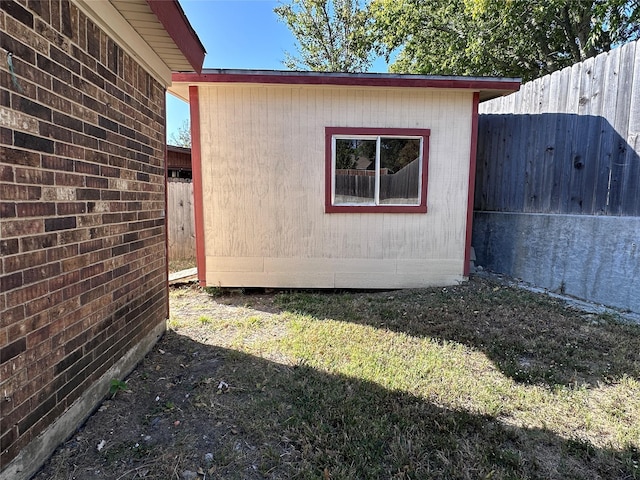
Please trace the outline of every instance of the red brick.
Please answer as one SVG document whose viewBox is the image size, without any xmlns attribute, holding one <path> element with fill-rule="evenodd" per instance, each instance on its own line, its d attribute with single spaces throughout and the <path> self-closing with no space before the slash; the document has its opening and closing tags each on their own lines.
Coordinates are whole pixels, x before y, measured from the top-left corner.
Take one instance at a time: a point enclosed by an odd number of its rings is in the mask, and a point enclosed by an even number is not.
<svg viewBox="0 0 640 480">
<path fill-rule="evenodd" d="M 1 378 L 18 379 L 25 408 L 3 413 L 1 421 L 22 426 L 15 434 L 3 433 L 2 466 L 34 436 L 48 426 L 72 400 L 76 398 L 163 316 L 166 292 L 155 289 L 152 284 L 164 281 L 163 241 L 164 227 L 155 223 L 164 205 L 164 116 L 164 89 L 92 23 L 71 2 L 56 0 L 45 2 L 23 0 L 15 4 L 5 3 L 12 11 L 10 28 L 5 29 L 6 45 L 16 52 L 16 64 L 25 92 L 14 92 L 16 107 L 41 120 L 38 134 L 0 128 L 0 183 L 0 199 L 10 206 L 1 206 L 0 249 L 5 286 L 9 281 L 17 287 L 0 295 L 0 346 L 12 345 L 11 340 L 23 334 L 23 326 L 28 326 L 27 350 L 0 365 Z M 86 355 L 66 366 L 67 378 L 53 378 L 53 366 L 65 359 L 65 342 L 68 348 L 80 349 L 87 345 Z M 15 24 L 32 24 L 39 46 L 36 53 L 28 38 L 12 38 Z M 120 178 L 131 183 L 129 189 L 109 188 L 109 178 Z M 108 208 L 87 216 L 90 201 L 94 208 L 99 200 Z M 0 105 L 7 107 L 12 97 L 0 88 Z M 109 317 L 124 305 L 129 305 L 115 323 Z M 0 70 L 0 84 L 11 82 L 7 71 Z M 122 298 L 112 303 L 115 289 L 122 289 Z M 26 287 L 15 280 L 35 282 Z M 34 219 L 39 223 L 11 223 Z M 127 222 L 139 223 L 131 231 Z M 100 224 L 103 217 L 115 223 Z M 40 48 L 48 43 L 48 55 Z M 24 379 L 23 371 L 28 370 L 28 381 Z M 112 251 L 121 256 L 110 259 Z M 20 148 L 5 146 L 15 142 Z M 5 358 L 12 354 L 4 349 Z"/>
<path fill-rule="evenodd" d="M 77 243 L 88 239 L 88 231 L 86 230 L 71 229 L 58 232 L 58 244 L 66 244 Z"/>
<path fill-rule="evenodd" d="M 81 243 L 79 246 L 80 253 L 86 253 L 102 249 L 104 245 L 103 239 L 98 239 L 85 242 Z M 96 235 L 92 232 L 90 234 L 92 237 Z M 93 230 L 95 229 L 90 229 Z"/>
<path fill-rule="evenodd" d="M 15 180 L 17 183 L 43 185 L 52 185 L 54 182 L 54 173 L 49 171 L 38 169 L 15 167 Z"/>
<path fill-rule="evenodd" d="M 6 238 L 11 237 L 21 236 L 44 233 L 44 221 L 41 219 L 33 219 L 31 220 L 25 220 L 3 221 L 0 227 L 0 235 Z"/>
<path fill-rule="evenodd" d="M 83 284 L 78 283 L 70 285 L 63 288 L 62 293 L 65 300 L 75 299 L 79 300 L 80 295 L 85 291 Z"/>
<path fill-rule="evenodd" d="M 8 339 L 8 343 L 11 343 L 21 338 L 26 337 L 27 325 L 25 321 L 23 321 L 15 323 L 6 328 Z"/>
<path fill-rule="evenodd" d="M 16 204 L 16 208 L 18 217 L 32 217 L 51 216 L 56 214 L 56 205 L 53 203 L 37 202 L 39 203 L 20 203 Z"/>
<path fill-rule="evenodd" d="M 59 275 L 50 279 L 49 286 L 50 290 L 53 291 L 59 290 L 68 285 L 76 283 L 80 281 L 80 271 L 77 270 L 70 272 Z"/>
<path fill-rule="evenodd" d="M 42 297 L 48 293 L 48 281 L 45 281 L 15 290 L 7 293 L 7 301 L 11 304 L 18 305 L 23 304 L 36 298 Z"/>
<path fill-rule="evenodd" d="M 31 236 L 25 237 L 20 239 L 20 247 L 22 252 L 26 252 L 50 248 L 57 244 L 57 234 L 55 233 L 42 234 L 44 235 Z"/>
<path fill-rule="evenodd" d="M 14 182 L 14 172 L 13 167 L 12 167 L 8 165 L 0 165 L 0 181 L 9 182 Z"/>
<path fill-rule="evenodd" d="M 51 331 L 51 325 L 45 325 L 45 326 L 31 333 L 27 337 L 27 344 L 30 349 L 40 344 L 50 337 Z"/>
<path fill-rule="evenodd" d="M 24 283 L 26 284 L 35 282 L 41 280 L 48 279 L 55 276 L 60 274 L 60 263 L 53 263 L 29 269 L 22 272 L 24 277 Z"/>
<path fill-rule="evenodd" d="M 14 218 L 17 216 L 16 205 L 15 203 L 4 202 L 0 202 L 0 219 Z"/>
<path fill-rule="evenodd" d="M 61 186 L 68 186 L 81 187 L 85 186 L 85 180 L 83 175 L 67 173 L 56 172 L 55 177 L 55 184 Z"/>
<path fill-rule="evenodd" d="M 87 266 L 88 262 L 86 256 L 76 256 L 62 261 L 61 267 L 63 272 L 69 272 L 74 271 Z"/>
<path fill-rule="evenodd" d="M 76 227 L 77 221 L 75 216 L 71 216 L 69 217 L 60 217 L 48 219 L 44 220 L 45 227 L 45 231 L 49 232 L 51 231 L 55 231 L 73 229 Z"/>
<path fill-rule="evenodd" d="M 40 161 L 41 157 L 39 153 L 27 151 L 20 149 L 16 149 L 4 146 L 0 146 L 0 157 L 5 162 L 9 164 L 30 166 L 34 167 L 38 167 L 42 164 Z"/>
<path fill-rule="evenodd" d="M 86 213 L 87 206 L 86 203 L 80 202 L 70 202 L 66 203 L 57 203 L 57 214 L 62 215 L 81 214 Z"/>
<path fill-rule="evenodd" d="M 98 275 L 104 272 L 104 264 L 96 264 L 83 268 L 80 272 L 80 276 L 82 280 Z"/>
<path fill-rule="evenodd" d="M 42 155 L 42 168 L 58 171 L 73 171 L 74 166 L 74 162 L 73 160 L 56 156 Z"/>
<path fill-rule="evenodd" d="M 47 262 L 51 262 L 68 258 L 78 254 L 78 245 L 77 244 L 73 245 L 66 245 L 51 249 L 46 251 L 47 258 Z M 53 234 L 57 237 L 59 235 Z"/>
<path fill-rule="evenodd" d="M 21 287 L 24 283 L 23 275 L 22 272 L 16 272 L 12 274 L 8 274 L 0 276 L 0 291 L 7 292 L 14 289 Z"/>
<path fill-rule="evenodd" d="M 0 317 L 0 328 L 6 327 L 25 318 L 25 314 L 24 305 L 22 304 L 11 303 L 7 299 L 7 309 L 3 311 Z M 4 296 L 6 297 L 8 294 Z"/>
<path fill-rule="evenodd" d="M 16 184 L 0 183 L 0 200 L 40 200 L 42 189 L 38 186 L 18 185 Z"/>
<path fill-rule="evenodd" d="M 32 332 L 42 327 L 50 322 L 50 315 L 46 312 L 42 312 L 38 314 L 31 315 L 26 319 L 28 331 Z"/>
<path fill-rule="evenodd" d="M 4 260 L 4 264 L 5 272 L 12 272 L 25 269 L 46 263 L 46 252 L 42 251 L 35 251 L 19 255 L 7 257 Z"/>
<path fill-rule="evenodd" d="M 20 338 L 0 348 L 0 364 L 4 363 L 22 353 L 26 350 L 26 338 Z"/>
<path fill-rule="evenodd" d="M 83 159 L 85 151 L 83 147 L 72 145 L 67 143 L 63 143 L 57 142 L 55 145 L 55 151 L 56 155 L 77 159 Z M 53 153 L 53 151 L 49 153 Z"/>
</svg>

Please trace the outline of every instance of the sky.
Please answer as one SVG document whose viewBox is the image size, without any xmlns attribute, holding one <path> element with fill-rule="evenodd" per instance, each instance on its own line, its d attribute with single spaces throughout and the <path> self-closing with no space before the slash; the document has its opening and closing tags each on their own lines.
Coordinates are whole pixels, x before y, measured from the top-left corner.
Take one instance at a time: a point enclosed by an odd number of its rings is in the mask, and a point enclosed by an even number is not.
<svg viewBox="0 0 640 480">
<path fill-rule="evenodd" d="M 187 17 L 203 44 L 207 53 L 204 62 L 204 68 L 250 69 L 285 70 L 283 63 L 286 51 L 296 55 L 295 39 L 284 23 L 280 22 L 273 10 L 280 2 L 269 0 L 179 0 Z M 188 104 L 167 93 L 167 139 L 170 144 L 172 137 L 188 118 Z M 387 72 L 387 66 L 383 59 L 377 59 L 369 71 L 376 72 Z"/>
</svg>

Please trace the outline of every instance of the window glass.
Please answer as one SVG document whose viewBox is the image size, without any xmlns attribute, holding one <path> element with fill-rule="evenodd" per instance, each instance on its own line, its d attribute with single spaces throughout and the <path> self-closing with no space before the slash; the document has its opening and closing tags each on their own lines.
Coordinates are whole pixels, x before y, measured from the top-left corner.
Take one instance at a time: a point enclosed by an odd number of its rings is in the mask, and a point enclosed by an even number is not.
<svg viewBox="0 0 640 480">
<path fill-rule="evenodd" d="M 334 204 L 358 204 L 375 205 L 376 159 L 376 139 L 344 139 L 340 138 L 335 140 L 335 191 Z"/>
<path fill-rule="evenodd" d="M 421 153 L 421 138 L 386 137 L 363 138 L 335 138 L 334 157 L 334 205 L 420 205 Z"/>
<path fill-rule="evenodd" d="M 384 138 L 380 138 L 380 189 L 379 198 L 380 204 L 389 204 L 418 205 L 420 201 L 420 168 L 421 164 L 420 139 L 396 138 Z"/>
</svg>

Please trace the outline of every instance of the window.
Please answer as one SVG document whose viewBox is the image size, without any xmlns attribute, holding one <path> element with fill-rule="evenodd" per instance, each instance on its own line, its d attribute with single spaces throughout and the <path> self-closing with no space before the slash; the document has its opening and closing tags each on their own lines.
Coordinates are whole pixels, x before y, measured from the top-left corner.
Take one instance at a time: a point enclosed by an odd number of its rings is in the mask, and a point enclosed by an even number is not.
<svg viewBox="0 0 640 480">
<path fill-rule="evenodd" d="M 325 209 L 327 213 L 338 212 L 423 213 L 427 211 L 426 197 L 427 177 L 428 140 L 430 131 L 426 129 L 384 129 L 327 127 L 325 133 Z"/>
</svg>

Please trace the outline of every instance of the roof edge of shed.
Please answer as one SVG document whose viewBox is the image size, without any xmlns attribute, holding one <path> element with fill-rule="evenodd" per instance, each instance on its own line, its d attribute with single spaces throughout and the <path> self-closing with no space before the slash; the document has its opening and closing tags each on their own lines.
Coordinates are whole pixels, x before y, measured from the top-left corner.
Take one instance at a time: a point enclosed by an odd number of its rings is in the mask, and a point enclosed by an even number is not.
<svg viewBox="0 0 640 480">
<path fill-rule="evenodd" d="M 486 100 L 518 91 L 521 84 L 521 78 L 453 76 L 407 74 L 373 73 L 304 72 L 295 71 L 261 70 L 219 69 L 204 69 L 200 74 L 194 73 L 173 73 L 172 78 L 173 85 L 180 84 L 227 83 L 309 85 L 361 86 L 378 87 L 463 89 L 479 91 L 481 100 Z M 171 93 L 184 100 L 188 100 L 175 89 L 170 89 Z"/>
</svg>

